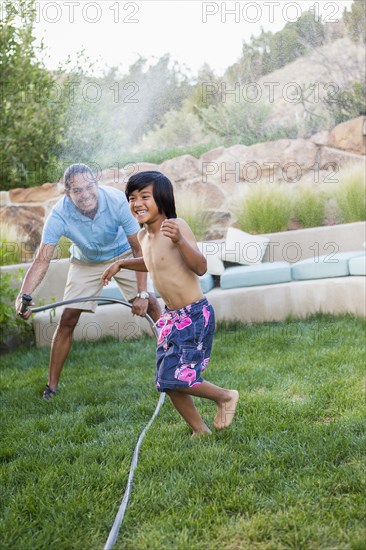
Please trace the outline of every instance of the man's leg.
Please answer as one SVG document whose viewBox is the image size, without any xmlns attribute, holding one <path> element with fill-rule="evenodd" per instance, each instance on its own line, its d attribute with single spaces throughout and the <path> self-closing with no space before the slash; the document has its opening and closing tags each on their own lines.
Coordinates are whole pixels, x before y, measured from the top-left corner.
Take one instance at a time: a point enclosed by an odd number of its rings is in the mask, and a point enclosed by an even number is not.
<svg viewBox="0 0 366 550">
<path fill-rule="evenodd" d="M 52 391 L 56 391 L 60 375 L 65 361 L 72 345 L 72 336 L 76 325 L 82 312 L 81 310 L 69 308 L 66 308 L 63 312 L 52 342 L 50 357 L 48 386 Z"/>
<path fill-rule="evenodd" d="M 157 299 L 153 294 L 149 293 L 150 297 L 149 298 L 147 313 L 152 318 L 154 322 L 157 322 L 161 315 L 161 309 L 159 303 Z"/>
</svg>

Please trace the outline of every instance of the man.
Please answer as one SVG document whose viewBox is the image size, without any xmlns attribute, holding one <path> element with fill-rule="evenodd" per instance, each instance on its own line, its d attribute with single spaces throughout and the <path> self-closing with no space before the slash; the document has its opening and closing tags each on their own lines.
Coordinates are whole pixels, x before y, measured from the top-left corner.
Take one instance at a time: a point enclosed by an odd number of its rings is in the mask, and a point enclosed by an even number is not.
<svg viewBox="0 0 366 550">
<path fill-rule="evenodd" d="M 16 313 L 20 315 L 22 293 L 31 295 L 45 277 L 58 242 L 61 236 L 65 236 L 72 241 L 70 266 L 64 296 L 64 300 L 100 294 L 102 288 L 101 275 L 112 260 L 134 256 L 139 258 L 142 254 L 137 237 L 140 226 L 131 214 L 125 195 L 116 189 L 98 185 L 95 175 L 86 164 L 72 164 L 64 173 L 65 196 L 59 200 L 46 220 L 39 250 L 25 277 L 19 294 L 16 301 Z M 49 400 L 56 394 L 60 374 L 71 347 L 73 333 L 82 311 L 96 311 L 96 301 L 77 304 L 72 304 L 63 311 L 52 342 L 49 367 L 49 378 L 43 394 L 43 399 Z M 132 304 L 132 313 L 143 317 L 147 312 L 155 322 L 161 314 L 160 307 L 154 295 L 147 292 L 147 274 L 124 270 L 115 277 L 125 296 Z M 27 311 L 22 317 L 28 319 L 32 312 Z"/>
</svg>

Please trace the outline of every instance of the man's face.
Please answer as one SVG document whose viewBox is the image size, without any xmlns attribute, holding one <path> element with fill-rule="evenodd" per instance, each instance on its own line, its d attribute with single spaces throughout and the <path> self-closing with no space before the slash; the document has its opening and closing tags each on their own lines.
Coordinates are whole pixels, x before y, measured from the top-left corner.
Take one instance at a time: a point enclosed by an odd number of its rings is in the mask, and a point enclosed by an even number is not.
<svg viewBox="0 0 366 550">
<path fill-rule="evenodd" d="M 84 213 L 88 213 L 96 209 L 98 204 L 98 184 L 91 180 L 90 175 L 85 173 L 85 174 L 76 174 L 70 182 L 70 186 L 66 193 L 66 194 L 80 211 Z"/>
</svg>

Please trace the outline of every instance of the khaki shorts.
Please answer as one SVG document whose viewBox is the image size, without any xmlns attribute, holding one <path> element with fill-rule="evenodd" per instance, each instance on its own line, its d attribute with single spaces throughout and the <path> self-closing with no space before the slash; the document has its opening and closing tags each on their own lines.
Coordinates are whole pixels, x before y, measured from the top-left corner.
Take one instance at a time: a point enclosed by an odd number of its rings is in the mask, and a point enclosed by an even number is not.
<svg viewBox="0 0 366 550">
<path fill-rule="evenodd" d="M 129 250 L 113 260 L 109 260 L 105 262 L 93 263 L 87 263 L 76 260 L 71 261 L 64 293 L 63 300 L 69 300 L 77 298 L 92 296 L 100 296 L 103 286 L 101 282 L 101 277 L 106 268 L 112 264 L 117 259 L 128 258 L 133 256 L 130 250 Z M 137 289 L 136 272 L 122 268 L 114 277 L 114 278 L 127 301 L 131 301 L 136 297 Z M 96 301 L 76 303 L 65 306 L 75 309 L 95 312 L 98 302 Z M 148 281 L 148 291 L 153 293 L 152 283 Z"/>
</svg>

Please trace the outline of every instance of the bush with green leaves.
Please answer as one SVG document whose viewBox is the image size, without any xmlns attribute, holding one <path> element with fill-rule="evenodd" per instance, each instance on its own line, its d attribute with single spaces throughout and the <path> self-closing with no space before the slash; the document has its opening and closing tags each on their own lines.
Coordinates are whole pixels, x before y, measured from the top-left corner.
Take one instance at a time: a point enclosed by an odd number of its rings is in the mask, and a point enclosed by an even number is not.
<svg viewBox="0 0 366 550">
<path fill-rule="evenodd" d="M 205 214 L 205 201 L 203 197 L 192 192 L 182 191 L 175 192 L 177 215 L 185 220 L 190 227 L 197 240 L 202 240 L 206 232 L 209 228 L 209 218 L 206 211 Z"/>
<path fill-rule="evenodd" d="M 233 102 L 222 103 L 218 105 L 211 105 L 206 109 L 196 109 L 196 113 L 201 121 L 206 132 L 219 138 L 223 146 L 230 146 L 238 143 L 248 145 L 285 138 L 294 138 L 298 135 L 296 127 L 288 128 L 277 126 L 268 126 L 268 119 L 270 115 L 271 109 L 268 105 L 252 103 L 243 100 L 238 102 Z"/>
<path fill-rule="evenodd" d="M 341 173 L 334 193 L 341 218 L 341 223 L 349 223 L 366 220 L 366 187 L 365 174 L 362 167 L 357 167 Z"/>
<path fill-rule="evenodd" d="M 291 218 L 292 210 L 292 197 L 287 186 L 272 184 L 259 183 L 244 191 L 241 197 L 237 198 L 233 204 L 232 208 L 237 220 L 237 224 L 240 229 L 249 233 L 258 234 L 285 231 L 288 227 Z"/>
<path fill-rule="evenodd" d="M 325 217 L 325 209 L 326 199 L 324 193 L 309 185 L 300 185 L 293 194 L 293 215 L 304 228 L 311 227 L 316 227 L 322 225 Z"/>
<path fill-rule="evenodd" d="M 38 60 L 44 49 L 43 45 L 36 46 L 34 42 L 33 27 L 36 14 L 34 0 L 18 0 L 17 2 L 7 1 L 1 3 L 2 17 L 0 23 L 0 56 L 2 69 L 0 79 L 1 96 L 0 101 L 0 162 L 1 168 L 0 185 L 3 190 L 21 186 L 26 187 L 37 185 L 47 180 L 47 164 L 55 162 L 63 139 L 64 105 L 62 101 L 54 101 L 55 80 L 52 74 L 44 68 L 43 64 Z"/>
<path fill-rule="evenodd" d="M 14 276 L 9 273 L 0 272 L 0 324 L 2 328 L 0 332 L 0 352 L 6 351 L 11 340 L 15 341 L 17 344 L 33 342 L 31 325 L 15 315 L 14 303 L 18 294 L 18 289 L 20 285 L 24 271 L 19 269 L 18 274 Z"/>
</svg>

